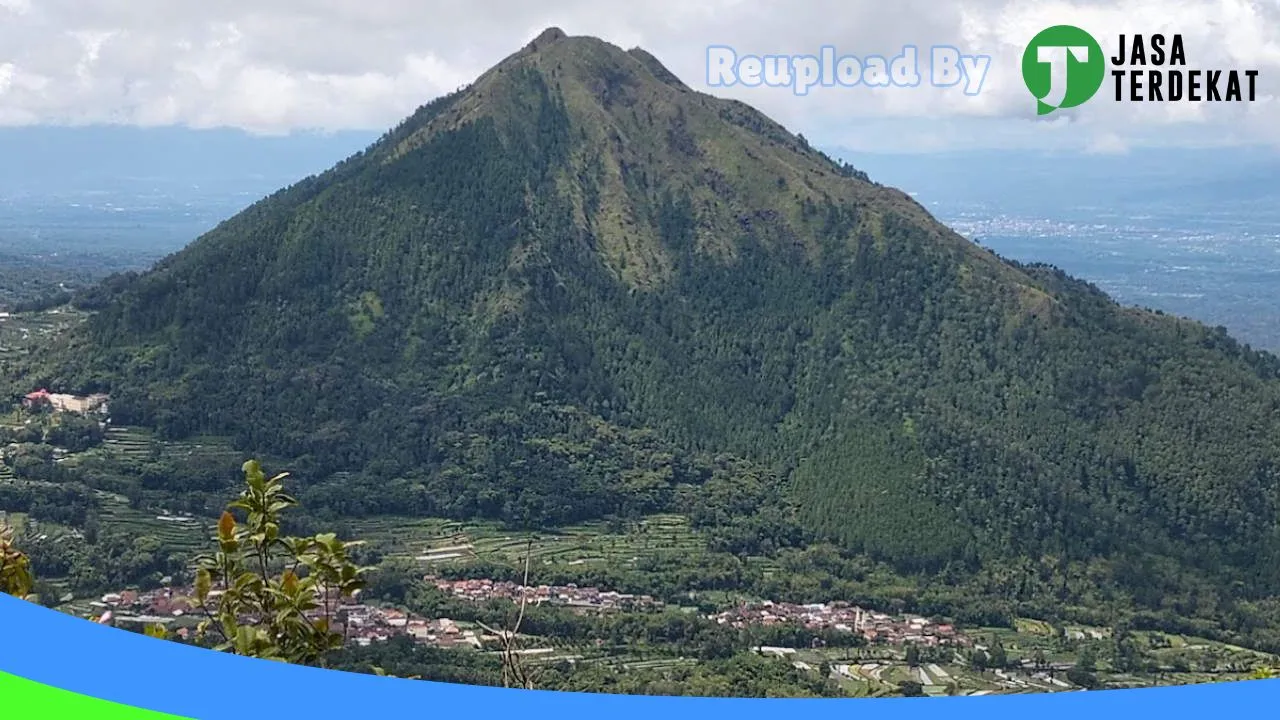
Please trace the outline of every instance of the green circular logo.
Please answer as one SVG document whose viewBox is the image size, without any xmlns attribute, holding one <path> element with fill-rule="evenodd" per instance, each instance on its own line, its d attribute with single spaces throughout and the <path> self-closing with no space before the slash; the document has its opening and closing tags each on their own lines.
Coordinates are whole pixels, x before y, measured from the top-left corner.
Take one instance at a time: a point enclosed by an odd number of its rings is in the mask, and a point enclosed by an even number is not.
<svg viewBox="0 0 1280 720">
<path fill-rule="evenodd" d="M 1091 99 L 1101 87 L 1106 73 L 1106 59 L 1099 43 L 1087 32 L 1074 26 L 1060 25 L 1041 30 L 1029 43 L 1022 58 L 1022 72 L 1025 83 L 1033 96 L 1037 98 L 1038 115 L 1046 115 L 1054 110 L 1076 107 Z"/>
</svg>

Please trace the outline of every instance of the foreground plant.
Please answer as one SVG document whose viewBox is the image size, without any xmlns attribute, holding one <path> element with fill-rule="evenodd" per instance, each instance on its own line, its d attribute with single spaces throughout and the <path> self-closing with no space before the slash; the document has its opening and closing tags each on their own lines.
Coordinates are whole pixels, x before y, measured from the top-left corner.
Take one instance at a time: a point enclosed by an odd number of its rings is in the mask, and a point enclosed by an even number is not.
<svg viewBox="0 0 1280 720">
<path fill-rule="evenodd" d="M 524 573 L 521 588 L 521 597 L 516 617 L 509 628 L 502 630 L 496 629 L 482 622 L 477 621 L 477 625 L 490 634 L 495 636 L 501 645 L 502 675 L 504 687 L 511 688 L 534 689 L 536 680 L 534 673 L 524 664 L 520 646 L 520 629 L 524 619 L 529 595 L 530 564 L 532 555 L 533 539 L 529 538 L 527 542 L 524 559 Z"/>
<path fill-rule="evenodd" d="M 246 488 L 219 519 L 216 535 L 217 552 L 198 558 L 194 600 L 206 616 L 197 629 L 196 638 L 213 637 L 217 649 L 247 656 L 303 664 L 322 664 L 326 654 L 343 646 L 346 628 L 337 610 L 342 602 L 351 599 L 364 585 L 364 570 L 351 561 L 348 550 L 360 543 L 341 541 L 333 533 L 304 537 L 281 537 L 280 514 L 298 502 L 284 492 L 283 482 L 288 476 L 287 472 L 267 478 L 257 460 L 244 463 Z M 239 510 L 246 519 L 240 524 L 232 513 Z"/>
<path fill-rule="evenodd" d="M 19 598 L 27 598 L 31 593 L 34 587 L 34 579 L 31 571 L 29 558 L 13 544 L 14 531 L 12 527 L 6 526 L 0 526 L 0 591 Z"/>
</svg>

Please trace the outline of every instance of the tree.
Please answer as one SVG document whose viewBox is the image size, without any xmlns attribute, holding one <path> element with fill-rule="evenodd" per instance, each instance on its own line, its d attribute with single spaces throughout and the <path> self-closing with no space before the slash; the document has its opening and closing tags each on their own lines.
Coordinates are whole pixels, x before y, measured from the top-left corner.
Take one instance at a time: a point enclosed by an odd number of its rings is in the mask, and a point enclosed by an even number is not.
<svg viewBox="0 0 1280 720">
<path fill-rule="evenodd" d="M 13 545 L 13 529 L 7 525 L 0 528 L 0 591 L 21 598 L 25 598 L 32 592 L 34 585 L 34 579 L 31 572 L 29 558 Z"/>
<path fill-rule="evenodd" d="M 905 659 L 909 667 L 917 667 L 920 663 L 920 649 L 914 644 L 907 644 Z"/>
<path fill-rule="evenodd" d="M 985 673 L 989 665 L 989 657 L 986 651 L 975 649 L 970 655 L 970 667 L 975 671 L 979 673 Z"/>
<path fill-rule="evenodd" d="M 1114 641 L 1111 650 L 1111 663 L 1114 669 L 1124 672 L 1131 672 L 1137 670 L 1142 663 L 1141 653 L 1135 644 L 1133 636 L 1126 630 L 1115 630 L 1114 635 Z"/>
<path fill-rule="evenodd" d="M 368 575 L 364 596 L 378 599 L 399 605 L 404 604 L 413 588 L 415 576 L 422 575 L 410 560 L 394 558 L 383 563 Z"/>
<path fill-rule="evenodd" d="M 35 579 L 33 584 L 32 599 L 44 607 L 54 609 L 58 606 L 60 598 L 60 594 L 57 589 L 50 584 L 47 580 L 41 579 Z"/>
<path fill-rule="evenodd" d="M 194 598 L 207 618 L 198 626 L 197 637 L 216 636 L 217 649 L 237 654 L 300 664 L 322 664 L 326 654 L 341 647 L 346 636 L 334 628 L 340 622 L 337 611 L 340 602 L 362 589 L 364 569 L 351 562 L 347 553 L 359 543 L 341 541 L 333 533 L 304 537 L 280 537 L 280 513 L 297 502 L 283 491 L 285 472 L 267 479 L 258 462 L 252 459 L 243 465 L 247 487 L 222 515 L 216 533 L 217 552 L 198 558 Z M 244 512 L 244 524 L 238 523 L 232 511 Z"/>
<path fill-rule="evenodd" d="M 1088 690 L 1096 689 L 1099 685 L 1097 678 L 1093 672 L 1087 671 L 1078 665 L 1067 671 L 1067 679 L 1068 681 Z"/>
<path fill-rule="evenodd" d="M 1096 657 L 1093 648 L 1089 646 L 1085 646 L 1081 651 L 1078 657 L 1075 667 L 1085 672 L 1092 672 L 1096 670 Z"/>
<path fill-rule="evenodd" d="M 989 655 L 989 663 L 992 668 L 1002 669 L 1008 667 L 1008 657 L 1001 641 L 997 638 L 993 643 Z"/>
<path fill-rule="evenodd" d="M 905 697 L 920 697 L 924 695 L 921 683 L 909 680 L 899 683 L 900 692 Z"/>
</svg>

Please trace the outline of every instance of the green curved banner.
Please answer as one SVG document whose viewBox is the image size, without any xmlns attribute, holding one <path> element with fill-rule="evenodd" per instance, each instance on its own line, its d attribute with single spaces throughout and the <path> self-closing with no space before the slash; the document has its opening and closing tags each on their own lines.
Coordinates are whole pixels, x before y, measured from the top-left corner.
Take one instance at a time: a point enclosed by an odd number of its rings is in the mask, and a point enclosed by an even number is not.
<svg viewBox="0 0 1280 720">
<path fill-rule="evenodd" d="M 4 708 L 3 717 L 18 720 L 192 720 L 187 718 L 132 707 L 81 695 L 0 672 L 0 696 Z"/>
</svg>

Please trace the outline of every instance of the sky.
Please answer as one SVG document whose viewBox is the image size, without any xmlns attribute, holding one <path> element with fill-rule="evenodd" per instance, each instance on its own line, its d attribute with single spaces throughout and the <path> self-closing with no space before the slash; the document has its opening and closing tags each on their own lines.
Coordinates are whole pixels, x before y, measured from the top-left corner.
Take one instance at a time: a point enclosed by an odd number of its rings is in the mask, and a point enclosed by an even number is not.
<svg viewBox="0 0 1280 720">
<path fill-rule="evenodd" d="M 528 1 L 368 0 L 0 0 L 0 126 L 110 124 L 238 129 L 269 134 L 309 131 L 380 130 L 391 126 L 424 102 L 467 83 L 551 25 L 574 35 L 595 35 L 625 48 L 644 46 L 691 86 L 746 101 L 819 144 L 863 152 L 1057 148 L 1090 153 L 1121 154 L 1142 146 L 1260 145 L 1280 150 L 1280 0 L 856 0 L 786 3 L 738 0 L 554 0 Z M 1021 55 L 1031 37 L 1047 26 L 1071 23 L 1091 32 L 1110 56 L 1120 33 L 1182 34 L 1189 69 L 1258 69 L 1258 102 L 1241 104 L 1115 103 L 1109 79 L 1093 102 L 1040 119 L 1020 74 Z M 943 44 L 993 60 L 981 92 L 970 97 L 957 88 L 833 87 L 798 96 L 786 88 L 707 88 L 707 53 L 710 45 L 732 46 L 739 54 L 815 54 L 828 44 L 841 54 L 897 56 L 907 44 L 922 48 L 921 73 L 929 73 L 927 47 Z"/>
</svg>

